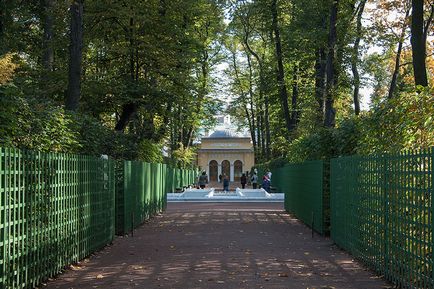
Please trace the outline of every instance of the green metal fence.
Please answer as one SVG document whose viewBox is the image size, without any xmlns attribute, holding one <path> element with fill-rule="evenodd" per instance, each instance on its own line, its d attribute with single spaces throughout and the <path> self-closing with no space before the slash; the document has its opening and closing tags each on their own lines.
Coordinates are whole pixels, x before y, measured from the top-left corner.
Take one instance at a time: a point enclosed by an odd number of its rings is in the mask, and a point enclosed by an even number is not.
<svg viewBox="0 0 434 289">
<path fill-rule="evenodd" d="M 434 288 L 433 243 L 433 200 L 433 166 L 434 150 L 430 149 L 390 155 L 382 155 L 362 157 L 357 156 L 332 159 L 331 164 L 331 234 L 334 241 L 341 247 L 348 251 L 401 288 Z"/>
<path fill-rule="evenodd" d="M 65 154 L 43 153 L 0 148 L 0 288 L 16 289 L 21 288 L 33 288 L 48 278 L 57 274 L 66 266 L 84 258 L 112 241 L 115 233 L 125 233 L 140 225 L 143 221 L 164 210 L 166 203 L 166 194 L 173 191 L 178 186 L 185 186 L 194 183 L 197 172 L 193 170 L 183 170 L 172 168 L 164 164 L 151 164 L 142 162 L 105 160 L 93 157 Z"/>
<path fill-rule="evenodd" d="M 63 267 L 81 259 L 111 242 L 114 236 L 114 165 L 112 161 L 92 157 L 62 154 L 42 153 L 0 148 L 0 288 L 26 288 L 36 286 L 46 279 L 60 272 Z"/>
<path fill-rule="evenodd" d="M 277 190 L 285 193 L 285 210 L 295 215 L 306 224 L 313 227 L 316 231 L 323 235 L 326 231 L 324 213 L 324 209 L 328 205 L 323 203 L 323 181 L 324 165 L 323 161 L 310 161 L 298 164 L 289 164 L 283 167 L 272 170 L 272 186 L 277 187 Z"/>
<path fill-rule="evenodd" d="M 191 170 L 172 168 L 165 164 L 147 163 L 136 161 L 123 161 L 118 163 L 117 174 L 116 207 L 116 234 L 121 235 L 128 233 L 148 219 L 163 211 L 167 205 L 167 193 L 174 192 L 176 188 L 187 186 L 194 183 L 197 174 L 195 170 Z"/>
</svg>

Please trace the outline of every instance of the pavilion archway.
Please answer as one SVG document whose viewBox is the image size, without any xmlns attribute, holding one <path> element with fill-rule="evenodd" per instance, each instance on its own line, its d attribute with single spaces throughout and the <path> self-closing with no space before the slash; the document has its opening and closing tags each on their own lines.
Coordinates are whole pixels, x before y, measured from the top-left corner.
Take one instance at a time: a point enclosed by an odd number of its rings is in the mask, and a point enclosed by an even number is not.
<svg viewBox="0 0 434 289">
<path fill-rule="evenodd" d="M 218 164 L 216 160 L 211 160 L 209 163 L 209 181 L 216 182 L 217 182 L 218 178 Z"/>
<path fill-rule="evenodd" d="M 222 175 L 224 175 L 228 176 L 229 179 L 231 179 L 230 166 L 230 162 L 227 160 L 223 160 L 221 166 L 222 164 Z"/>
<path fill-rule="evenodd" d="M 234 162 L 234 181 L 239 182 L 241 178 L 243 171 L 243 165 L 242 161 L 238 160 Z"/>
</svg>

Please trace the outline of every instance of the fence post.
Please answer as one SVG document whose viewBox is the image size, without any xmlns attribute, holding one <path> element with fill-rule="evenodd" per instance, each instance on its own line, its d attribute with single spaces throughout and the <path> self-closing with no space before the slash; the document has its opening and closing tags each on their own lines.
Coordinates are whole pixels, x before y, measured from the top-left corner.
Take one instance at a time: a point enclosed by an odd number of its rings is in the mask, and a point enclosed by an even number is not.
<svg viewBox="0 0 434 289">
<path fill-rule="evenodd" d="M 432 233 L 431 231 L 432 260 L 431 264 L 432 268 L 432 271 L 431 284 L 434 288 L 434 147 L 431 147 L 430 161 L 431 177 L 431 226 Z"/>
<path fill-rule="evenodd" d="M 6 271 L 7 257 L 8 255 L 6 251 L 6 242 L 7 238 L 6 231 L 7 233 L 6 220 L 7 220 L 6 215 L 7 208 L 6 197 L 6 188 L 7 186 L 5 182 L 3 187 L 1 182 L 0 185 L 0 191 L 3 190 L 3 191 L 0 195 L 0 206 L 3 208 L 0 213 L 4 215 L 0 218 L 4 221 L 0 223 L 4 227 L 2 236 L 1 234 L 2 240 L 1 238 L 2 245 L 0 248 L 2 251 L 3 260 L 3 264 L 1 264 L 0 276 L 0 284 L 2 288 L 6 288 Z M 6 174 L 5 169 L 7 169 L 3 166 L 3 162 L 6 156 L 4 149 L 0 147 L 0 177 Z M 5 154 L 5 157 L 2 156 Z"/>
<path fill-rule="evenodd" d="M 384 203 L 383 207 L 384 213 L 384 257 L 383 255 L 384 263 L 384 273 L 387 277 L 389 268 L 388 251 L 388 242 L 389 244 L 388 235 L 389 234 L 388 227 L 389 220 L 388 207 L 388 181 L 387 160 L 387 156 L 388 155 L 384 154 L 381 156 L 383 159 L 383 181 Z"/>
<path fill-rule="evenodd" d="M 314 238 L 314 227 L 315 223 L 314 220 L 315 214 L 314 216 L 314 211 L 312 211 L 312 216 L 311 231 L 311 237 Z"/>
</svg>

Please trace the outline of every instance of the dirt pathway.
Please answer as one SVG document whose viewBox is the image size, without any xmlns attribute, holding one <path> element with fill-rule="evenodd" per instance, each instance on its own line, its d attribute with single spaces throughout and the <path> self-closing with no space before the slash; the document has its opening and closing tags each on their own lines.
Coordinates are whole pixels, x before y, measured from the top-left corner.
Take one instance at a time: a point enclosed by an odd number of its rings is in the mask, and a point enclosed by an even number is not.
<svg viewBox="0 0 434 289">
<path fill-rule="evenodd" d="M 45 288 L 85 289 L 90 288 L 178 288 L 183 289 L 206 288 L 275 288 L 279 289 L 288 288 L 333 288 L 352 289 L 389 288 L 388 284 L 352 260 L 350 256 L 334 246 L 331 241 L 316 235 L 312 240 L 310 230 L 282 210 L 282 204 L 270 203 L 169 203 L 168 209 L 164 216 L 158 217 L 136 230 L 133 237 L 117 238 L 112 246 L 84 261 L 48 284 Z"/>
</svg>

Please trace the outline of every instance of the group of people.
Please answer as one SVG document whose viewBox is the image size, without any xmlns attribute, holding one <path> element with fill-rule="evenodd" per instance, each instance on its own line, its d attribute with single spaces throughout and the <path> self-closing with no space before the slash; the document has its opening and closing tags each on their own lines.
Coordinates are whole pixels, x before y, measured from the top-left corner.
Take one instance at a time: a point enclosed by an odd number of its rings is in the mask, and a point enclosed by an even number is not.
<svg viewBox="0 0 434 289">
<path fill-rule="evenodd" d="M 271 182 L 271 178 L 272 172 L 268 172 L 263 176 L 262 181 L 262 187 L 265 191 L 270 192 Z M 207 172 L 202 172 L 198 179 L 198 187 L 202 189 L 204 189 L 208 183 L 208 177 L 206 173 Z M 220 175 L 219 176 L 219 182 L 224 184 L 223 185 L 223 190 L 225 191 L 229 191 L 229 185 L 230 183 L 229 178 L 226 174 L 222 174 Z M 253 189 L 257 189 L 258 187 L 258 179 L 257 170 L 255 169 L 251 177 L 250 176 L 250 181 Z M 243 173 L 240 179 L 242 189 L 245 189 L 247 182 L 248 179 L 246 173 Z"/>
<path fill-rule="evenodd" d="M 270 191 L 271 183 L 271 177 L 272 173 L 270 172 L 268 172 L 263 176 L 262 181 L 262 185 L 261 187 L 268 192 Z M 255 169 L 250 179 L 251 184 L 253 189 L 257 189 L 258 187 L 258 179 L 257 170 Z M 241 181 L 242 189 L 245 189 L 245 187 L 247 183 L 247 177 L 245 173 L 243 173 L 240 180 Z"/>
</svg>

